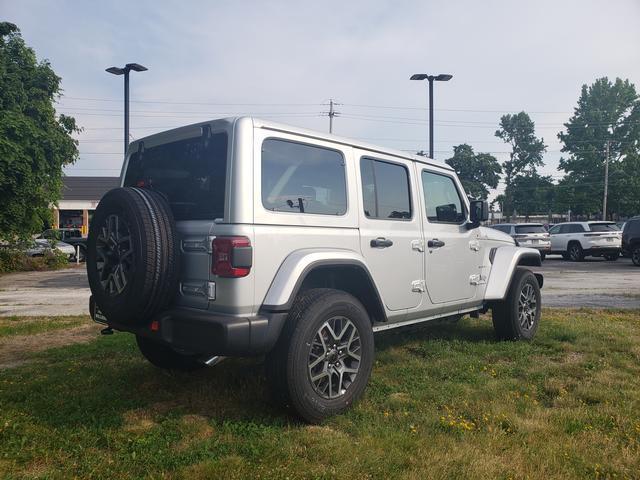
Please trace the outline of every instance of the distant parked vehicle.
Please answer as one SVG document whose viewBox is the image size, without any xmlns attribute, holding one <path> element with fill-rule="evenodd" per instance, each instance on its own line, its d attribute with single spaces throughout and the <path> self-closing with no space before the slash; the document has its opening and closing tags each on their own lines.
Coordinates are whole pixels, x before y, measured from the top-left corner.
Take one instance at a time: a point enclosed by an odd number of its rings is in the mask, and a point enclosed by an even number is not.
<svg viewBox="0 0 640 480">
<path fill-rule="evenodd" d="M 621 233 L 614 222 L 590 221 L 586 222 L 569 222 L 558 224 L 550 229 L 551 245 L 551 253 L 562 254 L 564 260 L 581 261 L 587 256 L 597 257 L 602 256 L 608 260 L 614 261 L 619 257 L 621 249 Z"/>
<path fill-rule="evenodd" d="M 631 257 L 634 265 L 640 266 L 640 216 L 636 216 L 626 222 L 622 235 L 622 249 L 625 254 Z"/>
<path fill-rule="evenodd" d="M 26 250 L 26 254 L 33 257 L 38 256 L 44 256 L 48 252 L 50 252 L 54 249 L 56 249 L 68 256 L 69 260 L 75 257 L 75 248 L 71 245 L 59 241 L 55 243 L 53 248 L 49 240 L 40 238 L 34 240 L 34 244 Z"/>
<path fill-rule="evenodd" d="M 512 223 L 506 223 L 502 224 L 496 224 L 491 227 L 508 234 L 513 238 L 518 246 L 534 248 L 540 251 L 541 260 L 544 260 L 546 256 L 551 250 L 551 244 L 549 234 L 543 225 L 539 223 L 522 223 L 518 224 Z"/>
<path fill-rule="evenodd" d="M 49 229 L 44 231 L 38 238 L 51 240 L 54 239 L 70 245 L 75 249 L 79 247 L 79 261 L 83 262 L 85 260 L 86 244 L 87 239 L 83 237 L 80 229 L 72 228 L 60 228 L 58 229 Z"/>
</svg>

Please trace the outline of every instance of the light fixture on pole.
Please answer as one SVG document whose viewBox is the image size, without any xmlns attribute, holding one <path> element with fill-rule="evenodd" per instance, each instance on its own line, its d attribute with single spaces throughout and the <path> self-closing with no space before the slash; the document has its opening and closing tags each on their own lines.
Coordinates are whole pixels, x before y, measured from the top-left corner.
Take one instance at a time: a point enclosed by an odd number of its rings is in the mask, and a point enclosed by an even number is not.
<svg viewBox="0 0 640 480">
<path fill-rule="evenodd" d="M 114 67 L 106 68 L 106 72 L 116 75 L 124 75 L 124 151 L 126 155 L 129 143 L 129 72 L 131 71 L 142 72 L 147 70 L 147 68 L 137 63 L 127 63 L 124 68 Z"/>
<path fill-rule="evenodd" d="M 410 80 L 428 80 L 429 84 L 429 153 L 429 157 L 434 158 L 433 137 L 433 81 L 449 81 L 453 76 L 449 74 L 430 75 L 426 74 L 415 74 L 410 77 Z"/>
</svg>

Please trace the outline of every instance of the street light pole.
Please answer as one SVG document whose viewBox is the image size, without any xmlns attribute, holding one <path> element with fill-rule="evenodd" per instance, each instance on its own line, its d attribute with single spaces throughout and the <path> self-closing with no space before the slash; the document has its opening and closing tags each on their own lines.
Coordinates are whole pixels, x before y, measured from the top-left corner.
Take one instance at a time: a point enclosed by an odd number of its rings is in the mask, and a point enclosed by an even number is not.
<svg viewBox="0 0 640 480">
<path fill-rule="evenodd" d="M 127 63 L 124 68 L 112 67 L 106 69 L 107 72 L 116 75 L 124 75 L 124 150 L 125 156 L 127 151 L 129 143 L 129 75 L 131 70 L 139 72 L 146 71 L 148 68 L 136 63 Z"/>
<path fill-rule="evenodd" d="M 449 74 L 430 75 L 426 74 L 415 74 L 410 77 L 410 80 L 428 80 L 429 84 L 429 137 L 428 141 L 429 147 L 429 157 L 433 159 L 434 157 L 434 123 L 433 116 L 434 118 L 433 95 L 433 81 L 449 81 L 453 76 Z"/>
</svg>

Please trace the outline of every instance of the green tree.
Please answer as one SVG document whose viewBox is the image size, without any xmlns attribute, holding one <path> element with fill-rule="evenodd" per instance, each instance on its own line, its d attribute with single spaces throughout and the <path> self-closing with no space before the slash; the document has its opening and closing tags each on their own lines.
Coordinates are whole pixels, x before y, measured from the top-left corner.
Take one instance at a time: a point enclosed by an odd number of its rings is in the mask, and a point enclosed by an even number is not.
<svg viewBox="0 0 640 480">
<path fill-rule="evenodd" d="M 505 191 L 503 205 L 504 211 L 509 217 L 513 212 L 513 203 L 512 194 L 515 190 L 511 187 L 515 178 L 522 175 L 536 175 L 537 167 L 544 165 L 543 156 L 546 149 L 543 139 L 538 139 L 535 135 L 535 125 L 527 113 L 523 112 L 516 114 L 508 114 L 501 117 L 499 129 L 495 132 L 496 136 L 511 146 L 510 158 L 501 164 L 504 173 Z"/>
<path fill-rule="evenodd" d="M 536 173 L 526 173 L 513 178 L 511 185 L 506 189 L 505 194 L 511 198 L 513 208 L 518 214 L 526 217 L 536 214 L 548 214 L 552 213 L 554 206 L 556 187 L 553 183 L 551 177 L 545 176 L 541 176 Z"/>
<path fill-rule="evenodd" d="M 60 94 L 60 80 L 46 60 L 38 61 L 34 51 L 25 44 L 17 27 L 11 23 L 0 22 L 0 237 L 7 239 L 23 238 L 43 227 L 43 221 L 50 218 L 50 205 L 59 199 L 62 186 L 62 167 L 74 162 L 78 156 L 77 142 L 70 135 L 78 130 L 74 118 L 63 115 L 56 116 L 54 101 Z"/>
<path fill-rule="evenodd" d="M 607 148 L 609 153 L 609 180 L 608 211 L 630 215 L 640 211 L 640 191 L 637 187 L 640 182 L 640 171 L 637 167 L 640 153 L 640 99 L 634 85 L 627 80 L 616 79 L 613 83 L 606 77 L 598 79 L 590 86 L 583 85 L 573 116 L 564 124 L 566 131 L 558 133 L 558 138 L 563 144 L 562 151 L 568 153 L 568 157 L 561 158 L 558 168 L 567 174 L 560 184 L 566 186 L 561 192 L 562 202 L 577 213 L 588 215 L 602 212 L 605 162 Z"/>
<path fill-rule="evenodd" d="M 444 161 L 455 170 L 462 183 L 465 190 L 469 196 L 478 199 L 486 199 L 489 192 L 489 188 L 497 188 L 500 176 L 502 170 L 499 163 L 496 158 L 489 154 L 485 153 L 481 153 L 475 154 L 472 147 L 467 144 L 461 144 L 453 147 L 454 156 Z"/>
</svg>

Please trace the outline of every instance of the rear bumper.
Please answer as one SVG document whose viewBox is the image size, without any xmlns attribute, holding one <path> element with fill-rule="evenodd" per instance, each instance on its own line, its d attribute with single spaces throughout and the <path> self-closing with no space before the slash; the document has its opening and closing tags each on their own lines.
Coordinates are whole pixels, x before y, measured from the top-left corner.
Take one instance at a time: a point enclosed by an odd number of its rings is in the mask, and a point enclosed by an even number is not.
<svg viewBox="0 0 640 480">
<path fill-rule="evenodd" d="M 168 310 L 160 314 L 147 325 L 123 325 L 109 319 L 105 322 L 113 329 L 129 332 L 147 337 L 169 345 L 174 348 L 195 354 L 233 356 L 249 356 L 267 353 L 273 348 L 281 332 L 287 313 L 269 313 L 239 317 L 214 313 L 202 310 L 181 307 Z M 89 308 L 93 319 L 104 324 L 104 322 L 95 316 L 95 308 Z"/>
</svg>

